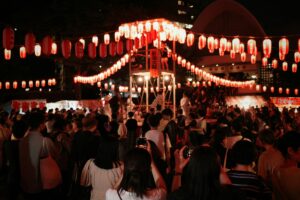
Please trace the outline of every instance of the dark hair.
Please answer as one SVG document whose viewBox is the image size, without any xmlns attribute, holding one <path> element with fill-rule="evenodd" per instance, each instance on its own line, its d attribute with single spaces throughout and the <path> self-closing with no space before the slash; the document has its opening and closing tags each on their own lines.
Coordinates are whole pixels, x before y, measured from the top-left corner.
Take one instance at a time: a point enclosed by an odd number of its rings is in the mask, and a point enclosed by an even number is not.
<svg viewBox="0 0 300 200">
<path fill-rule="evenodd" d="M 9 113 L 5 111 L 1 111 L 0 114 L 0 124 L 2 124 L 2 125 L 6 123 L 7 119 L 8 119 Z"/>
<path fill-rule="evenodd" d="M 12 133 L 14 137 L 18 139 L 22 138 L 25 134 L 25 131 L 26 133 L 28 127 L 26 123 L 24 123 L 26 122 L 22 120 L 18 120 L 14 122 L 12 126 Z"/>
<path fill-rule="evenodd" d="M 162 115 L 173 117 L 173 111 L 169 108 L 167 108 L 162 111 Z"/>
<path fill-rule="evenodd" d="M 220 192 L 221 186 L 219 178 L 220 174 L 221 166 L 219 158 L 217 154 L 211 147 L 203 146 L 199 146 L 193 150 L 191 155 L 190 160 L 184 171 L 183 177 L 183 182 L 182 186 L 184 190 L 188 196 L 190 197 L 186 199 L 217 199 Z"/>
<path fill-rule="evenodd" d="M 267 144 L 273 145 L 275 142 L 275 137 L 273 131 L 272 131 L 269 129 L 265 129 L 261 131 L 260 131 L 258 135 L 258 137 L 262 143 Z"/>
<path fill-rule="evenodd" d="M 257 156 L 257 150 L 254 143 L 251 142 L 246 140 L 240 140 L 233 145 L 232 150 L 232 157 L 235 164 L 248 165 L 252 164 L 252 162 L 256 160 Z"/>
<path fill-rule="evenodd" d="M 151 172 L 151 159 L 150 155 L 147 151 L 147 150 L 140 148 L 135 148 L 131 150 L 130 150 L 125 157 L 124 162 L 124 172 L 122 180 L 119 186 L 118 187 L 118 191 L 122 191 L 123 190 L 127 191 L 131 191 L 136 194 L 137 197 L 143 197 L 147 190 L 149 181 L 152 175 Z"/>
<path fill-rule="evenodd" d="M 28 125 L 30 129 L 35 129 L 39 128 L 39 126 L 45 122 L 45 117 L 43 113 L 36 111 L 35 112 L 31 112 L 29 115 L 28 121 Z"/>
<path fill-rule="evenodd" d="M 150 115 L 148 119 L 148 124 L 149 122 L 150 127 L 157 127 L 159 125 L 160 121 L 158 117 L 159 116 L 154 115 Z"/>
<path fill-rule="evenodd" d="M 134 112 L 130 111 L 129 113 L 128 111 L 128 115 L 131 119 L 134 115 Z"/>
<path fill-rule="evenodd" d="M 278 148 L 286 159 L 287 158 L 289 157 L 288 149 L 289 147 L 292 148 L 293 151 L 297 151 L 299 149 L 300 145 L 300 134 L 298 132 L 294 131 L 290 131 L 283 135 L 283 136 L 279 141 Z"/>
<path fill-rule="evenodd" d="M 82 120 L 82 122 L 83 128 L 84 128 L 88 129 L 94 127 L 92 126 L 97 126 L 97 122 L 96 118 L 92 115 L 88 114 L 90 115 L 85 116 Z"/>
<path fill-rule="evenodd" d="M 119 160 L 119 144 L 117 139 L 113 137 L 107 136 L 101 136 L 99 140 L 99 144 L 96 157 L 94 161 L 95 165 L 103 169 L 111 169 L 115 167 L 120 165 Z"/>
</svg>

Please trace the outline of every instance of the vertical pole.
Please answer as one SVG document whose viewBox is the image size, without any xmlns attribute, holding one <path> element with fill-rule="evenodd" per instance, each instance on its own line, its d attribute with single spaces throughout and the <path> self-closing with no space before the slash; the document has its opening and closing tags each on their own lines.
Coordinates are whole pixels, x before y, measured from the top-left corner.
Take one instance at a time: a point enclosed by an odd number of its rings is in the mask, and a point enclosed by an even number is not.
<svg viewBox="0 0 300 200">
<path fill-rule="evenodd" d="M 176 115 L 176 58 L 175 60 L 176 52 L 176 43 L 174 39 L 173 41 L 173 48 L 172 53 L 173 57 L 172 55 L 173 67 L 173 108 L 174 116 L 173 115 L 174 119 Z"/>
<path fill-rule="evenodd" d="M 165 109 L 165 83 L 164 76 L 162 76 L 163 81 L 162 79 L 163 86 L 162 91 L 163 91 L 163 95 L 162 93 L 163 97 L 163 101 L 162 110 Z M 162 75 L 161 72 L 160 75 Z"/>
<path fill-rule="evenodd" d="M 145 38 L 146 38 L 145 44 L 146 42 L 146 48 L 145 46 L 146 55 L 145 53 L 146 59 L 145 58 L 146 61 L 146 71 L 147 73 L 149 68 L 148 63 L 148 41 L 147 34 Z"/>
<path fill-rule="evenodd" d="M 129 99 L 130 97 L 129 111 L 132 111 L 132 106 L 131 108 L 132 102 L 132 86 L 133 82 L 132 71 L 131 66 L 132 68 L 131 57 L 131 52 L 129 52 L 129 78 L 130 76 L 129 83 L 129 92 L 130 96 Z"/>
<path fill-rule="evenodd" d="M 145 79 L 146 83 L 146 111 L 148 114 L 149 110 L 149 91 L 148 93 L 149 89 L 149 77 L 146 78 L 146 76 L 148 76 L 147 74 L 144 79 Z"/>
</svg>

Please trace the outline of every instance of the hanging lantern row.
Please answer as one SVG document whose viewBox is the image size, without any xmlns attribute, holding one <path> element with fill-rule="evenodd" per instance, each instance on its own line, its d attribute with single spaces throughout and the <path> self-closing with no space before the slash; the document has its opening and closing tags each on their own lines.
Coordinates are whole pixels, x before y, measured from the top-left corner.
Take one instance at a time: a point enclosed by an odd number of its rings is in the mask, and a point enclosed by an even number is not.
<svg viewBox="0 0 300 200">
<path fill-rule="evenodd" d="M 27 88 L 31 88 L 35 87 L 37 88 L 49 86 L 55 86 L 56 84 L 56 79 L 54 78 L 51 79 L 45 80 L 37 80 L 33 81 L 33 80 L 17 82 L 19 81 L 13 81 L 12 84 L 8 81 L 4 83 L 0 82 L 0 89 L 2 89 L 4 88 L 8 90 L 9 89 L 11 89 L 11 85 L 13 89 L 18 89 L 16 88 L 20 87 L 24 89 Z"/>
<path fill-rule="evenodd" d="M 291 89 L 289 88 L 285 88 L 285 91 L 282 87 L 278 87 L 277 89 L 273 86 L 270 87 L 266 86 L 265 85 L 261 87 L 261 85 L 257 84 L 255 87 L 256 91 L 260 91 L 265 92 L 275 93 L 277 90 L 278 94 L 283 94 L 284 90 L 285 92 L 285 94 L 290 95 L 290 93 Z M 296 88 L 294 90 L 293 89 L 294 95 L 298 96 L 299 92 L 299 90 L 300 89 Z"/>
<path fill-rule="evenodd" d="M 116 62 L 113 65 L 103 72 L 100 73 L 96 75 L 84 77 L 82 76 L 78 76 L 74 77 L 74 83 L 92 84 L 92 85 L 105 79 L 109 77 L 121 69 L 121 67 L 124 67 L 129 61 L 129 54 L 126 54 Z"/>
<path fill-rule="evenodd" d="M 201 77 L 205 80 L 208 81 L 213 82 L 217 85 L 220 85 L 228 87 L 242 87 L 240 88 L 248 87 L 252 87 L 255 83 L 256 82 L 252 80 L 250 81 L 233 81 L 226 79 L 218 77 L 207 72 L 192 64 L 184 58 L 181 56 L 177 56 L 177 61 L 178 65 L 180 65 L 184 68 Z"/>
</svg>

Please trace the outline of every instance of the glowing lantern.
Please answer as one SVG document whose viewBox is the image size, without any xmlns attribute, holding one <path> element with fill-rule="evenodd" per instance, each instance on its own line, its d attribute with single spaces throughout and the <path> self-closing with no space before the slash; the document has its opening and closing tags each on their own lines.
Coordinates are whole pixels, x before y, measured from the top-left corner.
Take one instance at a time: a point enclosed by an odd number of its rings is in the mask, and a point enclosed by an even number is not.
<svg viewBox="0 0 300 200">
<path fill-rule="evenodd" d="M 263 67 L 267 66 L 268 62 L 268 58 L 267 57 L 263 57 L 262 62 L 262 66 L 265 66 Z"/>
<path fill-rule="evenodd" d="M 54 77 L 52 80 L 51 78 L 52 84 L 54 87 L 56 84 L 56 79 Z"/>
<path fill-rule="evenodd" d="M 239 38 L 234 38 L 232 41 L 232 48 L 235 53 L 239 53 L 240 47 L 240 42 Z"/>
<path fill-rule="evenodd" d="M 270 89 L 271 93 L 274 93 L 274 88 L 273 85 Z"/>
<path fill-rule="evenodd" d="M 264 39 L 263 44 L 263 52 L 265 57 L 269 58 L 271 54 L 272 48 L 272 41 L 269 39 Z"/>
<path fill-rule="evenodd" d="M 249 60 L 251 60 L 251 64 L 255 64 L 256 62 L 256 56 L 255 55 L 251 55 L 251 59 Z"/>
<path fill-rule="evenodd" d="M 219 54 L 220 56 L 224 56 L 225 52 L 221 50 L 223 49 L 219 48 Z"/>
<path fill-rule="evenodd" d="M 278 61 L 275 59 L 273 59 L 272 62 L 272 66 L 275 70 L 278 66 Z"/>
<path fill-rule="evenodd" d="M 283 38 L 279 40 L 279 52 L 284 55 L 288 54 L 289 48 L 289 42 L 287 38 Z"/>
<path fill-rule="evenodd" d="M 137 27 L 133 25 L 130 27 L 130 38 L 133 39 L 137 36 Z"/>
<path fill-rule="evenodd" d="M 125 66 L 126 64 L 125 58 L 121 58 L 121 66 Z"/>
<path fill-rule="evenodd" d="M 146 32 L 150 32 L 151 30 L 151 24 L 148 20 L 145 24 L 145 28 Z"/>
<path fill-rule="evenodd" d="M 219 49 L 224 52 L 226 50 L 227 40 L 226 38 L 222 37 L 220 40 L 220 45 Z"/>
<path fill-rule="evenodd" d="M 6 89 L 10 89 L 10 82 L 5 82 L 5 87 Z"/>
<path fill-rule="evenodd" d="M 287 62 L 283 62 L 282 65 L 282 69 L 283 71 L 287 71 L 288 69 L 288 63 Z"/>
<path fill-rule="evenodd" d="M 230 50 L 230 58 L 233 59 L 235 58 L 235 51 L 234 50 Z"/>
<path fill-rule="evenodd" d="M 21 87 L 24 88 L 26 88 L 26 81 L 22 81 L 21 83 Z"/>
<path fill-rule="evenodd" d="M 300 60 L 300 52 L 298 51 L 297 50 L 294 54 L 294 59 L 297 64 Z"/>
<path fill-rule="evenodd" d="M 219 41 L 216 37 L 214 40 L 214 48 L 217 49 L 219 48 Z"/>
<path fill-rule="evenodd" d="M 5 60 L 10 60 L 11 58 L 11 50 L 4 49 L 4 56 Z"/>
<path fill-rule="evenodd" d="M 17 89 L 18 84 L 17 81 L 14 81 L 13 84 L 13 89 Z"/>
<path fill-rule="evenodd" d="M 122 55 L 123 53 L 123 43 L 124 42 L 121 41 L 117 42 L 117 43 L 116 47 L 117 45 L 116 50 L 118 55 Z"/>
<path fill-rule="evenodd" d="M 96 47 L 94 43 L 92 42 L 88 44 L 88 56 L 93 59 L 96 58 Z"/>
<path fill-rule="evenodd" d="M 21 59 L 22 58 L 26 58 L 26 50 L 24 46 L 20 47 L 19 54 Z"/>
<path fill-rule="evenodd" d="M 198 47 L 199 49 L 203 49 L 206 45 L 206 37 L 204 35 L 200 35 L 202 36 L 199 36 L 198 41 Z"/>
<path fill-rule="evenodd" d="M 278 89 L 279 94 L 282 94 L 283 90 L 280 86 Z"/>
<path fill-rule="evenodd" d="M 99 87 L 101 87 L 101 82 L 97 82 L 97 87 L 101 88 Z"/>
<path fill-rule="evenodd" d="M 246 54 L 247 53 L 243 52 L 241 54 L 241 61 L 244 62 L 246 61 Z"/>
<path fill-rule="evenodd" d="M 2 82 L 0 82 L 0 89 L 2 89 Z"/>
<path fill-rule="evenodd" d="M 84 54 L 84 50 L 83 45 L 82 43 L 78 41 L 78 42 L 75 43 L 75 56 L 78 58 L 82 58 Z"/>
<path fill-rule="evenodd" d="M 107 91 L 108 87 L 108 83 L 105 83 L 104 85 L 104 89 L 106 89 Z"/>
<path fill-rule="evenodd" d="M 207 46 L 209 50 L 210 53 L 213 53 L 214 51 L 214 37 L 213 36 L 209 36 L 207 39 Z"/>
<path fill-rule="evenodd" d="M 132 50 L 133 48 L 133 44 L 132 40 L 128 39 L 127 41 L 126 39 L 126 49 L 128 52 Z"/>
<path fill-rule="evenodd" d="M 36 41 L 36 39 L 33 33 L 27 33 L 25 37 L 25 44 L 26 50 L 28 54 L 32 54 L 34 53 L 34 49 Z"/>
<path fill-rule="evenodd" d="M 181 87 L 181 83 L 178 83 L 177 86 L 178 89 L 182 88 Z"/>
<path fill-rule="evenodd" d="M 179 66 L 182 62 L 182 58 L 183 57 L 179 56 L 177 58 L 177 63 Z"/>
<path fill-rule="evenodd" d="M 115 89 L 115 85 L 113 83 L 111 86 L 111 90 L 114 91 Z"/>
<path fill-rule="evenodd" d="M 292 72 L 295 73 L 297 72 L 297 65 L 298 64 L 294 63 L 292 65 Z"/>
<path fill-rule="evenodd" d="M 159 36 L 160 41 L 166 41 L 167 37 L 166 39 L 166 33 L 165 32 L 161 32 L 160 31 Z"/>
<path fill-rule="evenodd" d="M 182 59 L 181 63 L 182 65 L 182 67 L 186 67 L 186 59 Z"/>
<path fill-rule="evenodd" d="M 168 85 L 168 90 L 171 91 L 172 90 L 172 86 L 170 85 Z"/>
<path fill-rule="evenodd" d="M 114 35 L 115 42 L 119 42 L 120 40 L 120 32 L 116 31 Z"/>
<path fill-rule="evenodd" d="M 98 45 L 98 37 L 97 36 L 93 36 L 92 39 L 93 44 L 94 43 L 97 48 Z"/>
<path fill-rule="evenodd" d="M 107 55 L 107 46 L 103 43 L 102 42 L 99 46 L 99 55 L 101 58 L 105 58 Z"/>
<path fill-rule="evenodd" d="M 52 44 L 53 41 L 51 37 L 49 36 L 45 36 L 42 41 L 42 52 L 44 55 L 49 56 L 51 54 Z"/>
<path fill-rule="evenodd" d="M 41 81 L 41 86 L 44 87 L 46 86 L 46 81 L 44 80 Z"/>
<path fill-rule="evenodd" d="M 195 65 L 191 65 L 191 72 L 194 73 L 195 71 Z"/>
<path fill-rule="evenodd" d="M 80 42 L 83 44 L 83 48 L 85 48 L 85 40 L 82 38 L 80 38 L 79 41 Z"/>
<path fill-rule="evenodd" d="M 14 30 L 10 27 L 6 27 L 5 29 L 4 27 L 3 34 L 3 48 L 9 50 L 13 49 L 14 45 L 14 41 L 15 37 L 14 34 Z"/>
<path fill-rule="evenodd" d="M 260 91 L 260 85 L 256 85 L 256 91 Z"/>
<path fill-rule="evenodd" d="M 104 33 L 104 44 L 108 45 L 110 42 L 110 35 L 106 33 L 105 35 Z"/>
<path fill-rule="evenodd" d="M 123 30 L 124 32 L 124 36 L 125 38 L 129 38 L 130 34 L 130 30 L 129 25 L 125 24 L 127 25 L 124 25 Z"/>
<path fill-rule="evenodd" d="M 239 48 L 239 52 L 242 53 L 245 51 L 245 45 L 242 43 L 241 43 Z"/>
<path fill-rule="evenodd" d="M 116 43 L 115 42 L 111 42 L 109 45 L 109 52 L 110 56 L 115 56 L 116 54 Z"/>
<path fill-rule="evenodd" d="M 263 92 L 266 92 L 267 88 L 266 86 L 263 86 Z"/>
<path fill-rule="evenodd" d="M 190 70 L 191 63 L 188 61 L 186 64 L 186 69 L 189 70 Z"/>
<path fill-rule="evenodd" d="M 229 51 L 227 52 L 231 51 L 231 49 L 232 43 L 229 41 L 227 41 L 226 47 L 226 51 Z"/>
<path fill-rule="evenodd" d="M 138 33 L 142 33 L 144 30 L 144 25 L 141 23 L 139 23 L 137 29 L 138 29 Z"/>
<path fill-rule="evenodd" d="M 28 84 L 30 89 L 31 88 L 33 87 L 33 81 L 30 80 Z"/>
<path fill-rule="evenodd" d="M 153 93 L 154 93 L 154 87 L 150 87 L 150 92 Z"/>
<path fill-rule="evenodd" d="M 68 59 L 71 55 L 71 50 L 72 46 L 71 41 L 67 40 L 63 40 L 61 44 L 62 54 L 64 57 L 64 58 Z"/>
<path fill-rule="evenodd" d="M 41 46 L 38 44 L 36 44 L 34 50 L 35 48 L 35 56 L 39 57 L 41 54 Z"/>
<path fill-rule="evenodd" d="M 297 95 L 298 95 L 299 92 L 297 88 L 295 89 L 294 90 L 294 94 Z"/>
<path fill-rule="evenodd" d="M 279 52 L 279 58 L 281 61 L 285 60 L 285 54 L 283 54 Z"/>
<path fill-rule="evenodd" d="M 48 79 L 48 86 L 52 86 L 52 80 L 50 79 Z M 29 81 L 29 83 L 30 83 L 30 82 Z M 32 84 L 33 86 L 33 83 Z"/>
<path fill-rule="evenodd" d="M 35 87 L 40 87 L 40 82 L 41 81 L 37 80 L 35 82 Z"/>
<path fill-rule="evenodd" d="M 290 89 L 288 88 L 286 88 L 286 94 L 289 95 L 290 93 Z"/>
<path fill-rule="evenodd" d="M 54 42 L 53 41 L 51 48 L 51 54 L 55 55 L 57 52 L 57 44 Z"/>
<path fill-rule="evenodd" d="M 141 48 L 140 47 L 140 39 L 139 38 L 135 38 L 134 41 L 134 47 L 137 49 Z"/>
<path fill-rule="evenodd" d="M 129 61 L 129 54 L 125 54 L 124 59 L 125 57 L 125 62 L 128 63 Z"/>
<path fill-rule="evenodd" d="M 139 92 L 137 93 L 141 93 L 142 89 L 141 87 L 138 87 L 137 91 Z"/>
<path fill-rule="evenodd" d="M 194 34 L 193 33 L 189 33 L 187 36 L 187 40 L 186 40 L 188 48 L 189 47 L 191 47 L 193 45 L 194 41 Z"/>
<path fill-rule="evenodd" d="M 254 52 L 256 45 L 256 41 L 253 39 L 249 39 L 247 43 L 247 50 L 248 54 L 254 54 Z"/>
</svg>

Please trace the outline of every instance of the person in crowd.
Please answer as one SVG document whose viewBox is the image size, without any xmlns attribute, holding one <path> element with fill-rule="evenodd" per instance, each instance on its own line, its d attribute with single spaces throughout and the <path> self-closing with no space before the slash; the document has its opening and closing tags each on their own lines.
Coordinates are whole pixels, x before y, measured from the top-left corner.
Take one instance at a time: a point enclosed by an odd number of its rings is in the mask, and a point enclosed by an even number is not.
<svg viewBox="0 0 300 200">
<path fill-rule="evenodd" d="M 129 200 L 165 200 L 167 191 L 163 178 L 160 174 L 150 154 L 151 150 L 147 150 L 142 148 L 135 148 L 128 152 L 124 161 L 124 171 L 122 179 L 120 183 L 117 188 L 107 190 L 106 195 L 106 200 L 114 200 L 118 199 Z M 155 183 L 155 187 L 149 187 L 149 184 L 152 178 L 153 177 Z"/>
<path fill-rule="evenodd" d="M 5 141 L 9 141 L 11 137 L 11 133 L 10 126 L 8 120 L 9 122 L 9 116 L 8 112 L 4 111 L 1 111 L 0 114 L 0 172 L 1 172 L 4 165 L 3 162 L 4 161 L 3 154 L 3 145 Z"/>
<path fill-rule="evenodd" d="M 272 193 L 270 189 L 263 180 L 263 179 L 258 176 L 255 172 L 253 168 L 257 157 L 257 151 L 255 145 L 251 142 L 247 140 L 240 140 L 233 145 L 232 152 L 232 157 L 234 161 L 234 167 L 227 173 L 233 185 L 237 187 L 246 194 L 246 199 L 267 200 L 272 200 Z"/>
<path fill-rule="evenodd" d="M 130 149 L 134 147 L 137 135 L 137 129 L 138 127 L 137 120 L 132 117 L 134 117 L 134 113 L 133 112 L 129 112 L 128 115 L 129 119 L 127 120 L 125 124 L 127 129 L 127 136 L 129 150 Z"/>
<path fill-rule="evenodd" d="M 123 171 L 123 164 L 119 160 L 118 153 L 119 155 L 118 144 L 118 140 L 115 138 L 110 136 L 100 137 L 99 143 L 99 147 L 95 159 L 89 159 L 86 163 L 83 169 L 81 176 L 81 185 L 85 187 L 90 186 L 92 187 L 90 194 L 90 200 L 104 200 L 106 191 L 110 188 L 116 187 L 122 177 Z"/>
<path fill-rule="evenodd" d="M 162 108 L 164 100 L 163 97 L 164 99 L 163 94 L 163 93 L 160 89 L 160 91 L 158 91 L 156 97 L 151 104 L 151 105 L 150 107 L 156 110 L 159 110 L 159 108 Z"/>
<path fill-rule="evenodd" d="M 29 117 L 28 122 L 29 129 L 24 138 L 21 139 L 19 143 L 19 152 L 20 174 L 20 182 L 21 188 L 24 193 L 25 199 L 42 199 L 50 196 L 43 194 L 43 191 L 39 166 L 43 144 L 44 142 L 47 146 L 48 152 L 53 158 L 57 158 L 57 152 L 53 143 L 50 138 L 43 137 L 41 133 L 45 128 L 45 117 L 42 112 L 34 111 L 36 112 L 31 112 Z"/>
<path fill-rule="evenodd" d="M 217 154 L 211 147 L 205 146 L 197 146 L 192 152 L 189 157 L 184 155 L 185 147 L 175 151 L 175 158 L 176 164 L 172 186 L 172 191 L 168 196 L 167 200 L 219 200 L 223 199 L 240 200 L 244 199 L 244 196 L 235 188 L 230 185 L 230 182 L 226 174 L 222 171 L 221 164 L 219 158 Z"/>
<path fill-rule="evenodd" d="M 299 167 L 300 159 L 300 133 L 293 131 L 285 133 L 279 142 L 279 149 L 284 157 L 284 161 L 283 164 L 275 169 L 272 178 L 272 184 L 276 200 L 283 200 L 287 199 L 291 200 L 295 200 L 299 199 L 300 195 L 299 184 L 300 186 L 300 171 Z"/>
<path fill-rule="evenodd" d="M 180 101 L 180 107 L 183 111 L 183 115 L 187 117 L 189 116 L 190 109 L 191 105 L 187 92 L 185 92 L 187 91 L 183 92 L 183 96 Z"/>
<path fill-rule="evenodd" d="M 205 119 L 206 114 L 205 110 L 201 109 L 199 109 L 198 112 L 198 117 L 200 117 L 196 119 L 197 125 L 198 126 L 196 126 L 200 134 L 205 135 L 207 132 L 207 122 L 206 117 Z"/>
<path fill-rule="evenodd" d="M 283 164 L 284 160 L 284 159 L 280 151 L 275 148 L 275 139 L 273 131 L 269 129 L 262 130 L 264 131 L 259 132 L 257 142 L 258 146 L 259 146 L 263 147 L 265 151 L 259 156 L 258 163 L 258 175 L 262 177 L 268 185 L 269 186 L 271 187 L 272 180 L 272 176 L 274 172 L 274 170 Z"/>
</svg>

